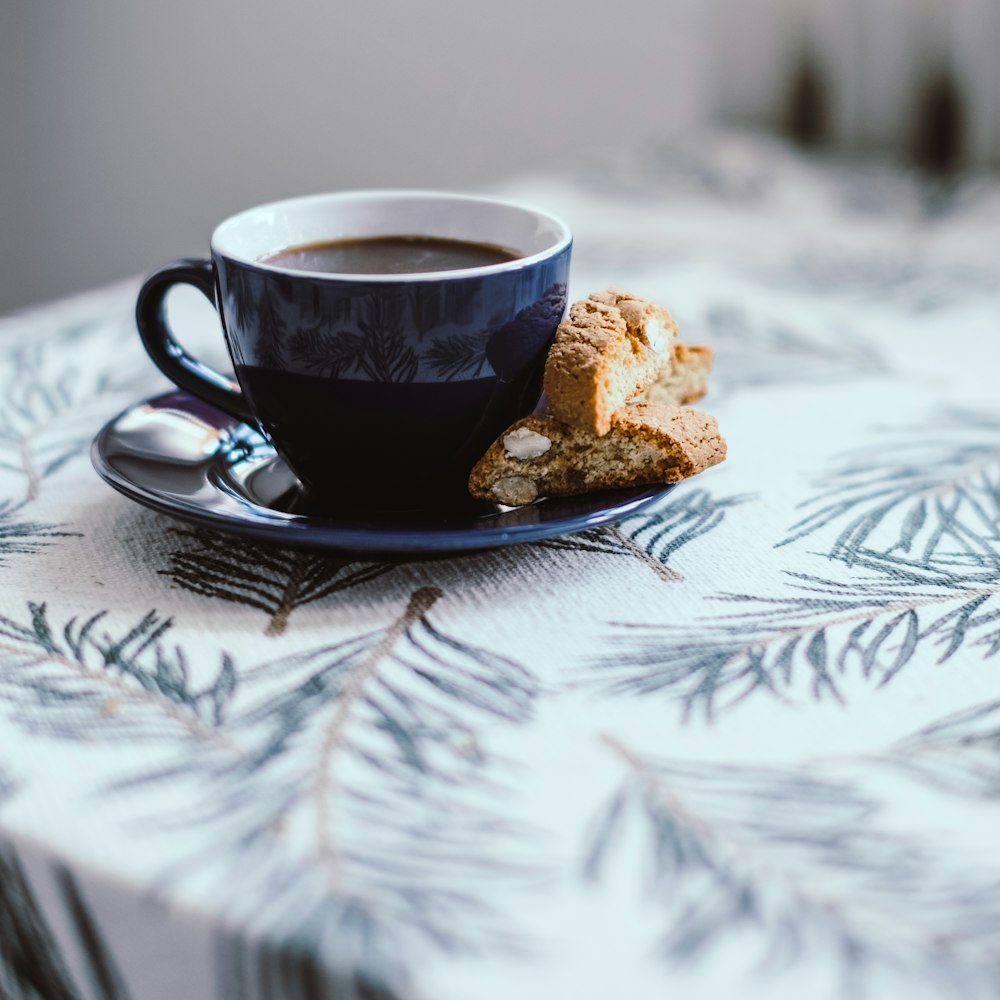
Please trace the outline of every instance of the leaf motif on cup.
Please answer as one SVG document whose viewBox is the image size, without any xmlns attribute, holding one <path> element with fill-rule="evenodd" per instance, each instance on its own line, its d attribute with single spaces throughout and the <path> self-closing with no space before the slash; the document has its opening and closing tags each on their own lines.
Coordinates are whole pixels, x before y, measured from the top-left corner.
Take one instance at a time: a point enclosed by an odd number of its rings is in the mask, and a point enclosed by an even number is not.
<svg viewBox="0 0 1000 1000">
<path fill-rule="evenodd" d="M 226 276 L 225 294 L 227 307 L 225 311 L 236 325 L 243 330 L 253 329 L 257 323 L 258 313 L 258 297 L 255 293 L 255 287 L 260 284 L 252 272 L 233 266 Z"/>
<path fill-rule="evenodd" d="M 365 341 L 363 335 L 346 331 L 328 332 L 316 327 L 297 331 L 289 340 L 289 349 L 292 360 L 298 365 L 325 377 L 340 377 L 360 368 L 365 348 Z"/>
<path fill-rule="evenodd" d="M 258 334 L 254 346 L 254 351 L 258 365 L 265 368 L 285 369 L 282 346 L 288 335 L 287 325 L 280 304 L 275 302 L 267 286 L 264 286 L 263 293 L 258 303 L 257 328 Z"/>
<path fill-rule="evenodd" d="M 331 336 L 319 334 L 312 338 L 312 344 L 321 351 L 310 364 L 305 354 L 301 359 L 306 366 L 335 377 L 355 373 L 376 382 L 396 383 L 413 381 L 419 370 L 418 356 L 408 342 L 404 320 L 404 300 L 401 296 L 384 297 L 370 293 L 360 305 L 356 319 L 357 332 L 345 330 Z M 299 347 L 307 346 L 304 339 Z"/>
<path fill-rule="evenodd" d="M 340 378 L 352 375 L 361 375 L 378 382 L 412 382 L 418 372 L 418 357 L 408 345 L 401 329 L 383 329 L 361 322 L 362 332 L 357 333 L 346 330 L 328 332 L 316 327 L 301 330 L 292 335 L 287 341 L 290 360 L 299 368 L 323 377 Z"/>
<path fill-rule="evenodd" d="M 414 381 L 419 368 L 418 356 L 408 344 L 402 328 L 392 329 L 379 328 L 362 322 L 361 326 L 364 332 L 364 350 L 360 360 L 361 370 L 373 381 L 397 383 Z"/>
<path fill-rule="evenodd" d="M 445 380 L 450 381 L 460 376 L 471 377 L 480 377 L 483 373 L 483 368 L 487 364 L 486 347 L 491 331 L 487 330 L 468 334 L 457 334 L 439 339 L 422 355 L 422 360 L 439 376 Z"/>
</svg>

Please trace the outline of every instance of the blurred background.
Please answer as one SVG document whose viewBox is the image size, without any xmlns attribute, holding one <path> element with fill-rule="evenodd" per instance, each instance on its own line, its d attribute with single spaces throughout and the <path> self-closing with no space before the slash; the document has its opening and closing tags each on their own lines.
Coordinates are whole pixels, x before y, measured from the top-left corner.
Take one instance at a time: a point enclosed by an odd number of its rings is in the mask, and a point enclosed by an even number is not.
<svg viewBox="0 0 1000 1000">
<path fill-rule="evenodd" d="M 403 186 L 475 190 L 512 175 L 569 169 L 609 147 L 635 147 L 727 122 L 783 133 L 813 149 L 883 156 L 939 177 L 997 168 L 1000 158 L 1000 0 L 618 0 L 613 4 L 581 0 L 422 0 L 420 4 L 379 0 L 350 4 L 308 0 L 170 0 L 4 0 L 0 8 L 0 313 L 152 270 L 176 256 L 205 253 L 212 227 L 226 215 L 262 201 L 337 188 Z"/>
</svg>

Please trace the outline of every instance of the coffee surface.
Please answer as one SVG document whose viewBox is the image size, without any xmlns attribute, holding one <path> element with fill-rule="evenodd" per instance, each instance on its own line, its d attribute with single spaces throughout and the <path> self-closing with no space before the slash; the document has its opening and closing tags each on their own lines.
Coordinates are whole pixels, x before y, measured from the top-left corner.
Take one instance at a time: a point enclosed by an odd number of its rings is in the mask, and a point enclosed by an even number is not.
<svg viewBox="0 0 1000 1000">
<path fill-rule="evenodd" d="M 406 274 L 483 267 L 517 259 L 524 255 L 516 251 L 491 244 L 424 236 L 395 235 L 380 237 L 320 242 L 287 248 L 262 258 L 262 262 L 290 269 L 313 272 L 347 274 Z"/>
</svg>

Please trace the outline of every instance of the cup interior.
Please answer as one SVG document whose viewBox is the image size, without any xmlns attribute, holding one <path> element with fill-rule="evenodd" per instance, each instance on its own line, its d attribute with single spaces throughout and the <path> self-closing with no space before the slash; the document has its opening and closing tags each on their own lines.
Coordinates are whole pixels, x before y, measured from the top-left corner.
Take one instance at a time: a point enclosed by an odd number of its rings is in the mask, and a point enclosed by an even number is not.
<svg viewBox="0 0 1000 1000">
<path fill-rule="evenodd" d="M 572 240 L 567 226 L 555 217 L 532 208 L 505 201 L 464 195 L 413 191 L 341 192 L 293 199 L 252 208 L 232 217 L 218 226 L 211 239 L 214 253 L 268 270 L 288 271 L 280 266 L 265 263 L 260 259 L 290 247 L 320 242 L 386 236 L 415 235 L 493 244 L 517 251 L 521 256 L 514 260 L 475 268 L 476 274 L 516 269 L 560 251 Z M 351 275 L 351 280 L 413 281 L 415 274 Z M 470 269 L 433 272 L 434 281 L 465 273 Z"/>
</svg>

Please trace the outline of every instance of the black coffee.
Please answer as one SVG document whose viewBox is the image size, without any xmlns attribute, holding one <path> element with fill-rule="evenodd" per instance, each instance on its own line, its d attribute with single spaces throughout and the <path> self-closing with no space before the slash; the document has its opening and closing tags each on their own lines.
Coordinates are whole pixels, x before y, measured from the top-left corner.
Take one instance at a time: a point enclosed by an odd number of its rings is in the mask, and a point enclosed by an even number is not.
<svg viewBox="0 0 1000 1000">
<path fill-rule="evenodd" d="M 436 237 L 396 235 L 380 237 L 321 242 L 287 248 L 262 258 L 262 262 L 296 270 L 326 273 L 368 274 L 406 274 L 481 267 L 519 259 L 523 254 L 497 245 Z"/>
</svg>

